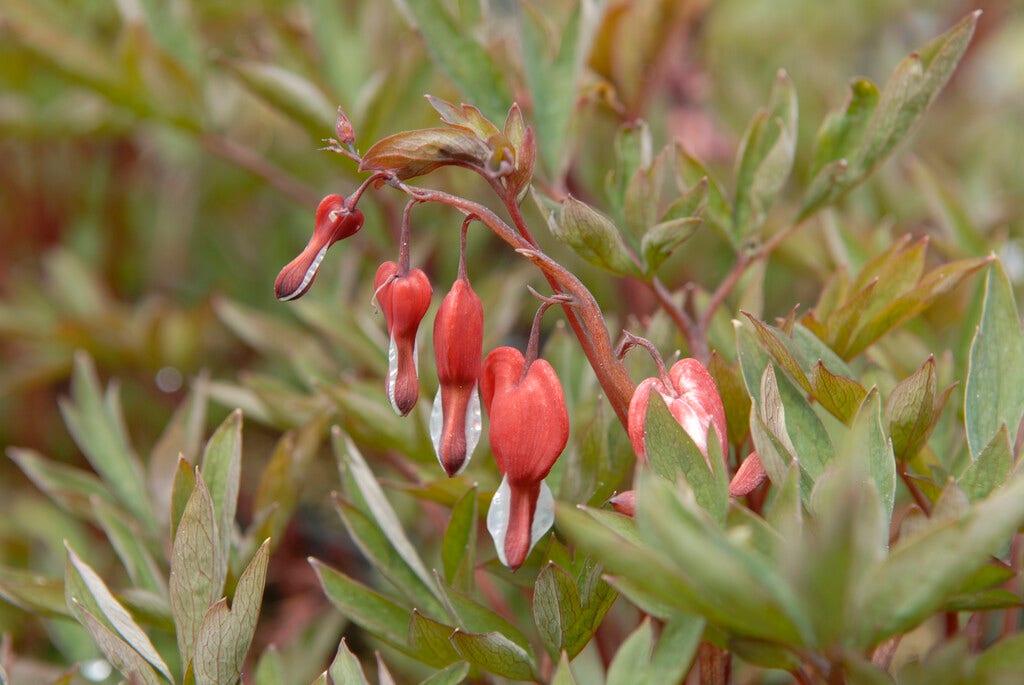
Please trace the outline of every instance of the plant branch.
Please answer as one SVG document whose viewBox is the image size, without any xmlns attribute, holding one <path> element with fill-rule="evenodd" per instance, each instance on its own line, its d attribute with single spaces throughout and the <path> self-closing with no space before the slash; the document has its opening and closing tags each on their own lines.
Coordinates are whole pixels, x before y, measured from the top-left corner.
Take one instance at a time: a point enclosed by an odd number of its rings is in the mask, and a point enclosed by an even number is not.
<svg viewBox="0 0 1024 685">
<path fill-rule="evenodd" d="M 672 301 L 671 294 L 663 283 L 655 276 L 651 281 L 645 283 L 655 296 L 663 310 L 668 314 L 683 335 L 691 355 L 699 360 L 702 364 L 706 364 L 710 356 L 706 333 L 706 328 L 699 327 L 685 310 Z"/>
</svg>

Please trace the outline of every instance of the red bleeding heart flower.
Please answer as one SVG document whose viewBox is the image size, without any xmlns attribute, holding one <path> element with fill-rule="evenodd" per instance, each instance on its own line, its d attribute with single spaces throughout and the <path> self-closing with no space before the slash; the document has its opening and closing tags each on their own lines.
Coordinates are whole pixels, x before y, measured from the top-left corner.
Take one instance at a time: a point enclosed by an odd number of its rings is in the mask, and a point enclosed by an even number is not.
<svg viewBox="0 0 1024 685">
<path fill-rule="evenodd" d="M 305 294 L 312 285 L 321 263 L 329 247 L 333 244 L 357 233 L 363 225 L 364 215 L 360 210 L 348 207 L 345 197 L 333 194 L 325 197 L 320 203 L 317 210 L 313 235 L 301 253 L 281 270 L 275 281 L 275 295 L 278 300 L 287 301 L 296 299 Z"/>
<path fill-rule="evenodd" d="M 637 457 L 645 463 L 647 458 L 644 437 L 647 408 L 651 391 L 658 391 L 672 415 L 694 442 L 707 460 L 708 432 L 713 425 L 720 445 L 725 447 L 727 436 L 724 406 L 712 377 L 697 359 L 687 358 L 676 362 L 668 373 L 659 378 L 648 378 L 641 382 L 634 392 L 628 411 L 628 433 Z"/>
<path fill-rule="evenodd" d="M 434 322 L 434 349 L 437 372 L 440 386 L 433 406 L 430 423 L 430 433 L 439 461 L 449 476 L 457 475 L 464 469 L 479 440 L 481 429 L 480 401 L 477 389 L 481 366 L 483 338 L 483 306 L 466 278 L 462 273 L 442 301 Z"/>
<path fill-rule="evenodd" d="M 554 502 L 550 490 L 543 481 L 567 444 L 569 432 L 569 420 L 562 387 L 552 366 L 540 358 L 527 363 L 522 353 L 511 347 L 500 347 L 491 352 L 483 362 L 480 390 L 489 419 L 490 443 L 495 460 L 504 478 L 492 501 L 487 520 L 488 529 L 494 539 L 500 560 L 513 570 L 522 565 L 531 549 L 553 523 Z"/>
<path fill-rule="evenodd" d="M 387 395 L 395 411 L 403 416 L 410 412 L 418 399 L 417 352 L 416 334 L 420 323 L 430 305 L 432 290 L 426 274 L 421 269 L 413 269 L 400 274 L 398 263 L 387 261 L 378 268 L 375 278 L 376 297 L 385 318 L 390 338 L 388 355 L 389 369 L 386 381 Z"/>
</svg>

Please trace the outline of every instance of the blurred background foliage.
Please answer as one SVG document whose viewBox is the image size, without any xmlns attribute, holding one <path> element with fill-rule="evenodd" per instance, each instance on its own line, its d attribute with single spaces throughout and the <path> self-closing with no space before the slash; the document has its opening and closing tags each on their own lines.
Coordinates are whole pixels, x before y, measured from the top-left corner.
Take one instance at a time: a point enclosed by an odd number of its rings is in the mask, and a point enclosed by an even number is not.
<svg viewBox="0 0 1024 685">
<path fill-rule="evenodd" d="M 360 237 L 332 250 L 313 292 L 296 308 L 273 301 L 272 278 L 306 241 L 319 197 L 353 188 L 360 179 L 350 161 L 317 150 L 343 104 L 355 127 L 361 149 L 395 131 L 434 125 L 437 117 L 421 98 L 427 92 L 458 102 L 478 82 L 475 103 L 498 122 L 512 99 L 519 101 L 540 135 L 539 186 L 569 190 L 599 207 L 618 128 L 643 116 L 658 146 L 677 139 L 722 179 L 729 178 L 738 142 L 752 114 L 766 101 L 776 71 L 784 67 L 795 85 L 800 111 L 794 178 L 806 185 L 815 130 L 827 112 L 841 106 L 854 75 L 883 83 L 898 60 L 978 6 L 985 10 L 964 62 L 902 154 L 778 250 L 768 264 L 760 316 L 766 320 L 812 304 L 838 263 L 846 261 L 852 273 L 903 233 L 930 237 L 933 262 L 998 253 L 1015 287 L 1024 279 L 1024 156 L 1024 6 L 1017 0 L 970 3 L 948 0 L 623 0 L 585 5 L 581 31 L 568 35 L 578 3 L 563 1 L 529 7 L 512 0 L 479 1 L 217 0 L 0 0 L 0 445 L 25 445 L 67 464 L 85 464 L 62 422 L 56 399 L 66 394 L 75 350 L 88 351 L 103 378 L 120 378 L 125 415 L 137 449 L 146 454 L 195 378 L 213 399 L 209 429 L 240 405 L 247 419 L 241 514 L 245 517 L 281 430 L 339 420 L 360 442 L 433 461 L 421 424 L 398 424 L 381 402 L 385 339 L 370 305 L 372 270 L 392 253 L 402 198 L 372 192 L 361 205 L 368 218 Z M 271 567 L 267 608 L 272 622 L 260 644 L 302 632 L 281 616 L 322 609 L 317 587 L 285 579 L 289 553 L 310 578 L 305 555 L 353 564 L 325 495 L 335 481 L 333 459 L 310 460 L 291 542 L 280 546 Z M 65 537 L 86 550 L 96 533 L 44 499 L 10 461 L 0 462 L 0 565 L 61 573 Z M 489 239 L 470 240 L 470 274 L 488 309 L 487 345 L 524 330 L 523 286 L 537 277 Z M 978 298 L 976 286 L 929 310 L 908 350 L 901 336 L 886 348 L 908 375 L 930 351 L 965 355 Z M 454 275 L 459 219 L 435 207 L 417 209 L 414 260 L 427 266 L 439 294 Z M 661 271 L 668 285 L 713 288 L 732 263 L 735 254 L 719 235 L 704 229 Z M 57 664 L 78 657 L 73 638 L 0 600 L 0 631 L 11 635 L 15 651 Z M 544 234 L 541 243 L 576 268 L 608 311 L 645 320 L 655 306 L 626 280 L 606 279 Z M 422 40 L 424 16 L 448 16 L 451 29 L 485 49 L 493 63 L 474 70 Z M 569 348 L 559 368 L 575 363 L 569 402 L 585 402 L 597 387 Z M 539 83 L 523 63 L 525 34 L 552 65 L 549 83 Z M 478 181 L 455 169 L 429 182 L 482 198 Z M 784 190 L 767 228 L 796 207 Z M 113 568 L 97 551 L 89 563 Z M 728 314 L 745 302 L 742 288 Z"/>
</svg>

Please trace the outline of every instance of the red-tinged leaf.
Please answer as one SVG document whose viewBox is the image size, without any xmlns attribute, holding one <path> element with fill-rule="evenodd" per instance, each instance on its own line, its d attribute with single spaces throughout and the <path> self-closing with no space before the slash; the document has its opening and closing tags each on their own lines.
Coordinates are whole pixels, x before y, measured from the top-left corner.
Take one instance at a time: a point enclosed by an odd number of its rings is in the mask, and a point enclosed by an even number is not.
<svg viewBox="0 0 1024 685">
<path fill-rule="evenodd" d="M 916 287 L 893 300 L 870 320 L 862 322 L 852 339 L 847 345 L 843 357 L 848 359 L 862 352 L 876 340 L 903 323 L 925 310 L 936 298 L 953 290 L 966 278 L 990 262 L 992 258 L 986 257 L 952 262 L 931 271 L 923 277 Z"/>
<path fill-rule="evenodd" d="M 831 373 L 819 360 L 813 368 L 810 380 L 812 395 L 822 406 L 839 419 L 848 424 L 852 420 L 867 392 L 860 383 L 848 377 Z"/>
<path fill-rule="evenodd" d="M 500 133 L 499 129 L 481 113 L 477 107 L 463 103 L 459 106 L 429 94 L 425 96 L 429 103 L 438 113 L 443 121 L 450 126 L 472 132 L 479 138 L 485 141 L 494 135 Z"/>
<path fill-rule="evenodd" d="M 460 129 L 442 128 L 430 128 L 403 132 L 384 138 L 373 145 L 364 155 L 360 164 L 360 171 L 375 171 L 392 172 L 400 179 L 407 179 L 427 174 L 445 165 L 463 165 L 482 169 L 486 167 L 492 151 L 485 142 L 472 133 Z"/>
<path fill-rule="evenodd" d="M 825 321 L 827 327 L 828 337 L 826 341 L 843 359 L 850 359 L 853 355 L 846 352 L 851 337 L 860 324 L 862 315 L 871 300 L 873 291 L 878 281 L 872 281 L 856 292 Z"/>
<path fill-rule="evenodd" d="M 935 413 L 936 377 L 934 357 L 929 357 L 915 373 L 898 383 L 890 394 L 886 404 L 885 412 L 896 458 L 900 461 L 905 461 L 914 457 L 923 445 L 938 418 Z"/>
<path fill-rule="evenodd" d="M 762 346 L 773 358 L 805 392 L 812 393 L 812 388 L 806 374 L 800 364 L 774 330 L 747 312 L 740 312 L 753 324 L 755 334 Z"/>
</svg>

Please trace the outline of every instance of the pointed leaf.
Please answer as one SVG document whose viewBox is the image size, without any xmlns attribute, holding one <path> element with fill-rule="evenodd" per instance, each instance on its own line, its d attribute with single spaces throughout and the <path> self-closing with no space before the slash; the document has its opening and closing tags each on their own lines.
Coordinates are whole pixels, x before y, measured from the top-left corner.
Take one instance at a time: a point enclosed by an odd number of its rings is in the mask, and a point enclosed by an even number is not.
<svg viewBox="0 0 1024 685">
<path fill-rule="evenodd" d="M 452 644 L 460 655 L 471 664 L 496 675 L 515 680 L 533 680 L 537 678 L 537 669 L 533 658 L 528 651 L 511 641 L 500 633 L 469 633 L 458 630 L 449 638 Z"/>
<path fill-rule="evenodd" d="M 558 222 L 550 222 L 555 237 L 570 247 L 582 258 L 595 265 L 619 275 L 639 275 L 639 269 L 633 261 L 629 249 L 624 242 L 618 229 L 612 221 L 588 205 L 570 196 L 562 204 Z"/>
<path fill-rule="evenodd" d="M 95 498 L 92 503 L 97 521 L 115 550 L 130 578 L 136 587 L 147 590 L 163 598 L 167 597 L 168 589 L 163 574 L 145 543 L 145 535 L 124 512 L 101 499 Z"/>
<path fill-rule="evenodd" d="M 311 138 L 318 139 L 326 136 L 332 129 L 337 116 L 337 109 L 317 86 L 300 74 L 275 64 L 244 60 L 222 60 L 222 64 L 249 90 L 259 98 L 286 115 L 304 128 Z"/>
<path fill-rule="evenodd" d="M 534 620 L 544 644 L 552 658 L 556 658 L 565 646 L 565 636 L 580 619 L 581 600 L 573 578 L 556 564 L 549 563 L 540 570 L 535 587 L 533 601 L 533 610 Z"/>
<path fill-rule="evenodd" d="M 923 445 L 938 417 L 934 415 L 936 388 L 936 377 L 934 357 L 929 357 L 915 373 L 898 383 L 891 393 L 886 403 L 885 412 L 896 458 L 901 461 L 913 458 Z"/>
<path fill-rule="evenodd" d="M 1003 484 L 1009 476 L 1013 465 L 1013 456 L 1007 428 L 1004 424 L 959 479 L 957 483 L 971 501 L 982 500 Z"/>
<path fill-rule="evenodd" d="M 851 378 L 831 373 L 819 360 L 812 370 L 810 381 L 813 396 L 825 409 L 844 422 L 849 423 L 853 418 L 867 393 L 861 384 Z"/>
<path fill-rule="evenodd" d="M 475 33 L 458 26 L 450 15 L 446 4 L 437 0 L 401 0 L 401 5 L 409 11 L 405 15 L 412 18 L 422 37 L 434 63 L 451 77 L 467 99 L 477 104 L 489 119 L 496 120 L 504 114 L 511 100 L 503 73 L 493 59 L 492 54 L 475 40 Z"/>
<path fill-rule="evenodd" d="M 467 662 L 461 661 L 437 672 L 428 678 L 422 681 L 420 685 L 458 685 L 463 682 L 468 675 L 470 670 L 470 666 Z"/>
<path fill-rule="evenodd" d="M 351 439 L 344 435 L 336 428 L 332 434 L 335 452 L 340 464 L 344 465 L 353 478 L 375 521 L 400 556 L 427 587 L 433 589 L 433 580 L 401 525 L 397 515 L 385 495 L 373 473 Z"/>
<path fill-rule="evenodd" d="M 348 618 L 373 634 L 396 646 L 405 644 L 409 612 L 390 599 L 353 580 L 344 574 L 329 567 L 318 560 L 311 558 L 310 562 L 328 599 Z"/>
<path fill-rule="evenodd" d="M 684 217 L 668 220 L 651 226 L 643 235 L 641 243 L 641 249 L 646 273 L 653 274 L 673 253 L 678 248 L 692 236 L 699 227 L 702 221 L 699 217 Z"/>
<path fill-rule="evenodd" d="M 1010 429 L 1010 441 L 1014 443 L 1018 426 L 1024 413 L 1024 339 L 1011 285 L 1000 263 L 996 262 L 990 268 L 987 275 L 981 321 L 971 344 L 965 390 L 965 423 L 968 442 L 972 456 L 976 458 L 1002 424 Z"/>
<path fill-rule="evenodd" d="M 461 660 L 449 639 L 457 629 L 426 617 L 414 609 L 410 618 L 408 627 L 407 642 L 411 655 L 420 661 L 435 668 L 444 668 Z"/>
<path fill-rule="evenodd" d="M 183 513 L 171 550 L 169 596 L 182 663 L 186 664 L 192 659 L 200 626 L 211 605 L 221 596 L 227 572 L 227 559 L 221 557 L 215 511 L 210 493 L 201 475 L 197 471 L 195 486 Z"/>
<path fill-rule="evenodd" d="M 73 601 L 73 610 L 91 635 L 95 643 L 113 667 L 124 676 L 141 685 L 160 685 L 161 681 L 149 663 L 124 640 L 90 612 Z M 169 683 L 173 681 L 168 676 Z"/>
<path fill-rule="evenodd" d="M 95 497 L 111 503 L 114 498 L 102 481 L 87 471 L 73 467 L 45 458 L 34 450 L 13 447 L 7 449 L 7 455 L 35 485 L 55 502 L 70 511 L 80 515 L 91 514 L 91 499 Z"/>
<path fill-rule="evenodd" d="M 255 630 L 261 606 L 269 554 L 269 541 L 264 541 L 238 580 L 230 610 L 227 606 L 227 600 L 223 598 L 211 607 L 204 617 L 197 634 L 193 665 L 197 682 L 219 685 L 232 685 L 238 682 Z"/>
<path fill-rule="evenodd" d="M 462 579 L 457 584 L 464 589 L 472 587 L 475 564 L 475 553 L 477 529 L 477 487 L 471 487 L 454 505 L 442 542 L 441 554 L 445 580 L 452 585 L 456 584 L 457 579 Z"/>
<path fill-rule="evenodd" d="M 142 630 L 124 607 L 113 595 L 98 574 L 82 560 L 67 546 L 68 559 L 65 578 L 65 591 L 69 607 L 81 623 L 97 636 L 90 625 L 90 619 L 97 621 L 116 632 L 133 652 L 153 666 L 169 681 L 173 682 L 169 669 L 156 650 L 147 634 Z"/>
<path fill-rule="evenodd" d="M 219 557 L 228 560 L 232 536 L 235 526 L 235 516 L 240 485 L 241 463 L 241 437 L 242 415 L 240 410 L 235 410 L 222 423 L 210 438 L 204 452 L 201 471 L 203 479 L 208 488 L 213 503 L 219 537 Z"/>
<path fill-rule="evenodd" d="M 445 165 L 465 165 L 485 170 L 492 153 L 486 143 L 473 134 L 462 129 L 442 128 L 432 128 L 401 132 L 387 137 L 377 142 L 364 154 L 359 167 L 360 171 L 377 171 L 392 172 L 400 179 L 407 179 L 427 174 Z"/>
<path fill-rule="evenodd" d="M 345 638 L 341 638 L 336 655 L 329 669 L 329 673 L 334 685 L 369 685 L 359 661 L 348 648 Z"/>
</svg>

